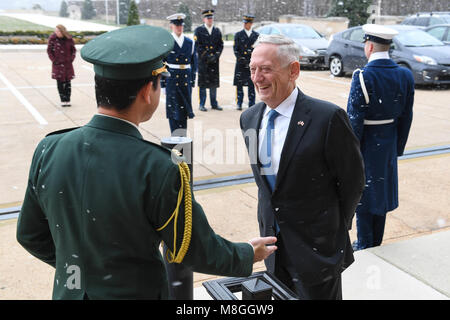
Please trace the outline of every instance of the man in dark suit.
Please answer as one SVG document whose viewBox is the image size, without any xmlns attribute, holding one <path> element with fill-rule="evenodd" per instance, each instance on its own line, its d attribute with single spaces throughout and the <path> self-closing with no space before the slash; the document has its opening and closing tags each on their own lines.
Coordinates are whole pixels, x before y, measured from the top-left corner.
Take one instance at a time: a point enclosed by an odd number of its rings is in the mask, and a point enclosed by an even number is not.
<svg viewBox="0 0 450 320">
<path fill-rule="evenodd" d="M 403 155 L 412 122 L 414 94 L 414 79 L 410 70 L 399 66 L 389 58 L 389 50 L 392 39 L 398 32 L 393 29 L 380 25 L 369 24 L 362 26 L 365 33 L 365 53 L 370 62 L 362 69 L 354 72 L 353 79 L 348 101 L 347 110 L 352 127 L 361 144 L 361 150 L 365 165 L 366 187 L 356 211 L 357 239 L 353 245 L 355 251 L 380 245 L 383 238 L 387 212 L 391 211 L 398 207 L 398 184 L 397 157 Z"/>
<path fill-rule="evenodd" d="M 267 269 L 304 299 L 342 299 L 341 274 L 354 260 L 348 232 L 364 186 L 364 174 L 362 158 L 359 149 L 359 143 L 353 132 L 345 111 L 336 105 L 306 96 L 295 85 L 301 68 L 298 59 L 300 55 L 298 47 L 291 39 L 276 35 L 261 35 L 255 45 L 250 64 L 251 77 L 262 102 L 243 112 L 240 121 L 258 191 L 258 220 L 261 235 L 277 235 L 277 253 L 265 260 Z"/>
<path fill-rule="evenodd" d="M 242 110 L 242 106 L 244 95 L 243 87 L 248 86 L 248 106 L 250 107 L 255 104 L 255 91 L 254 86 L 251 80 L 249 66 L 251 54 L 253 50 L 253 45 L 260 34 L 252 30 L 254 15 L 244 15 L 243 19 L 244 25 L 243 29 L 235 34 L 233 48 L 236 59 L 236 61 L 233 84 L 237 87 L 237 110 Z"/>
<path fill-rule="evenodd" d="M 221 31 L 213 25 L 214 14 L 214 10 L 205 10 L 202 12 L 204 24 L 196 28 L 194 32 L 194 38 L 198 56 L 198 71 L 199 103 L 199 111 L 208 111 L 205 107 L 206 97 L 206 89 L 209 88 L 210 98 L 210 103 L 213 110 L 222 110 L 217 101 L 217 89 L 220 85 L 219 64 L 219 59 L 223 50 L 223 43 Z"/>
<path fill-rule="evenodd" d="M 84 126 L 50 134 L 39 143 L 33 156 L 26 193 L 18 221 L 17 236 L 18 242 L 33 255 L 54 267 L 53 299 L 168 299 L 167 275 L 159 248 L 161 240 L 169 247 L 167 259 L 170 263 L 179 263 L 198 272 L 235 276 L 251 275 L 253 262 L 264 258 L 273 251 L 264 245 L 275 242 L 276 238 L 255 238 L 246 243 L 233 243 L 215 234 L 209 225 L 201 206 L 195 200 L 189 188 L 190 173 L 188 168 L 170 150 L 144 140 L 138 129 L 139 123 L 149 120 L 157 108 L 160 97 L 160 76 L 167 74 L 163 61 L 172 48 L 173 36 L 162 28 L 141 25 L 123 28 L 106 33 L 85 45 L 81 51 L 82 58 L 94 64 L 98 113 Z M 133 55 L 119 54 L 132 51 Z"/>
</svg>

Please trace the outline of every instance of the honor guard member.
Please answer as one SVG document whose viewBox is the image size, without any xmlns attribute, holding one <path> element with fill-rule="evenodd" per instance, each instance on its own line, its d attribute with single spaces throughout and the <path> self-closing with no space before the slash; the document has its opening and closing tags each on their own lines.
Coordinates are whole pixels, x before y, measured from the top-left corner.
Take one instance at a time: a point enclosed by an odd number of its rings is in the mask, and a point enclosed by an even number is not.
<svg viewBox="0 0 450 320">
<path fill-rule="evenodd" d="M 398 207 L 398 184 L 397 157 L 403 155 L 411 125 L 413 112 L 414 88 L 413 76 L 410 70 L 399 66 L 389 57 L 389 50 L 391 42 L 397 31 L 383 26 L 372 24 L 362 26 L 365 33 L 365 53 L 369 63 L 362 69 L 354 72 L 348 101 L 347 110 L 354 132 L 359 139 L 365 166 L 366 185 L 360 202 L 356 210 L 357 240 L 352 246 L 357 250 L 380 245 L 383 238 L 386 214 Z"/>
<path fill-rule="evenodd" d="M 98 112 L 86 125 L 49 134 L 38 144 L 32 160 L 26 194 L 18 220 L 17 241 L 34 256 L 56 268 L 53 285 L 53 299 L 168 299 L 167 276 L 159 246 L 163 240 L 169 249 L 166 258 L 169 262 L 181 263 L 197 272 L 235 276 L 247 276 L 251 274 L 253 261 L 262 259 L 274 250 L 264 244 L 273 243 L 276 238 L 256 238 L 246 243 L 233 243 L 215 234 L 209 225 L 201 206 L 196 202 L 189 187 L 190 172 L 185 163 L 168 149 L 144 140 L 138 129 L 139 123 L 149 120 L 157 108 L 160 97 L 160 77 L 167 73 L 162 60 L 173 50 L 173 36 L 166 30 L 151 26 L 141 25 L 122 28 L 100 35 L 86 44 L 81 51 L 82 58 L 94 65 Z"/>
<path fill-rule="evenodd" d="M 208 111 L 205 107 L 206 97 L 206 88 L 209 88 L 210 98 L 210 102 L 212 109 L 218 110 L 222 110 L 217 101 L 217 89 L 220 85 L 219 72 L 219 59 L 223 49 L 223 43 L 221 30 L 213 26 L 214 10 L 205 10 L 202 12 L 204 24 L 196 28 L 194 32 L 194 39 L 196 43 L 198 58 L 198 71 L 199 103 L 199 107 L 200 111 Z"/>
<path fill-rule="evenodd" d="M 161 86 L 166 88 L 166 115 L 169 120 L 170 129 L 173 136 L 186 136 L 187 120 L 194 118 L 191 100 L 192 89 L 195 85 L 195 79 L 197 64 L 197 60 L 194 42 L 190 38 L 185 37 L 183 33 L 185 14 L 181 13 L 176 13 L 166 18 L 170 21 L 170 26 L 172 30 L 172 35 L 174 39 L 174 46 L 165 60 L 171 76 L 168 78 L 162 77 Z"/>
<path fill-rule="evenodd" d="M 237 110 L 242 110 L 242 106 L 244 95 L 243 87 L 248 86 L 248 97 L 249 107 L 255 104 L 255 89 L 251 77 L 249 65 L 252 51 L 253 51 L 253 45 L 260 34 L 252 30 L 252 26 L 254 18 L 254 15 L 244 15 L 243 19 L 244 29 L 236 33 L 234 37 L 234 43 L 233 48 L 236 59 L 234 78 L 233 83 L 237 88 Z"/>
</svg>

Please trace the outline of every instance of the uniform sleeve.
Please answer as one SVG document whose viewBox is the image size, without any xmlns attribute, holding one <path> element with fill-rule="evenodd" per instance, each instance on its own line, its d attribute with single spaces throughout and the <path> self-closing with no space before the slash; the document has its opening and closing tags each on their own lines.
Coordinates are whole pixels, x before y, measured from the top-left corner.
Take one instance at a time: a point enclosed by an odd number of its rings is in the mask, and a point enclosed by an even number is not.
<svg viewBox="0 0 450 320">
<path fill-rule="evenodd" d="M 31 167 L 26 191 L 20 214 L 18 219 L 16 236 L 19 243 L 31 254 L 44 262 L 49 264 L 54 267 L 56 262 L 55 249 L 54 243 L 46 217 L 40 205 L 35 191 L 36 185 L 34 181 L 36 181 L 38 169 L 36 163 L 36 152 Z"/>
<path fill-rule="evenodd" d="M 217 28 L 218 32 L 218 41 L 216 49 L 216 53 L 217 59 L 219 58 L 222 52 L 224 47 L 224 43 L 222 38 L 222 34 L 219 28 L 218 30 Z"/>
<path fill-rule="evenodd" d="M 239 48 L 238 33 L 235 33 L 234 37 L 233 50 L 234 54 L 237 59 L 239 59 L 240 54 L 239 53 Z"/>
<path fill-rule="evenodd" d="M 362 91 L 360 82 L 359 77 L 359 71 L 355 71 L 353 75 L 347 106 L 347 113 L 352 127 L 355 134 L 361 142 L 363 134 L 364 126 L 364 121 L 367 109 L 367 105 L 365 101 L 364 95 Z"/>
<path fill-rule="evenodd" d="M 340 210 L 350 230 L 353 217 L 358 203 L 362 195 L 365 183 L 365 179 L 363 159 L 360 151 L 359 142 L 353 132 L 349 121 L 344 111 L 340 108 L 334 115 L 329 124 L 325 150 L 328 165 L 332 174 L 335 178 L 339 198 Z"/>
<path fill-rule="evenodd" d="M 191 64 L 191 87 L 195 87 L 196 75 L 197 70 L 198 66 L 197 55 L 197 47 L 195 42 L 194 41 L 192 45 L 193 47 L 192 51 Z"/>
<path fill-rule="evenodd" d="M 183 261 L 184 265 L 191 268 L 197 272 L 213 274 L 225 276 L 247 276 L 251 274 L 253 265 L 253 249 L 251 245 L 247 243 L 234 243 L 227 240 L 216 234 L 210 226 L 201 206 L 197 203 L 192 194 L 192 231 L 190 244 L 186 255 Z M 163 226 L 175 209 L 180 185 L 180 175 L 178 170 L 168 170 L 165 181 L 163 182 L 160 195 L 157 197 L 158 201 L 152 218 L 158 227 Z M 177 224 L 177 250 L 180 248 L 183 236 L 185 221 L 184 196 L 180 208 Z M 174 241 L 174 222 L 172 221 L 167 227 L 159 232 L 162 239 L 169 249 L 172 250 Z"/>
<path fill-rule="evenodd" d="M 407 69 L 408 75 L 408 90 L 406 100 L 405 107 L 402 113 L 398 119 L 398 124 L 397 128 L 398 132 L 397 137 L 398 137 L 397 146 L 397 155 L 402 157 L 406 145 L 410 129 L 412 122 L 413 115 L 414 93 L 414 80 L 411 72 Z"/>
</svg>

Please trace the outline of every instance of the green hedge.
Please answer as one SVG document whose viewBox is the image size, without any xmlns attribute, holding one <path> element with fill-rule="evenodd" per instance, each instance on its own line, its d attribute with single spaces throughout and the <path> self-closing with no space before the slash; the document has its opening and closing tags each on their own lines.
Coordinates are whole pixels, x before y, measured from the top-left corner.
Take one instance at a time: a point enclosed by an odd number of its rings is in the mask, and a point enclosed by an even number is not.
<svg viewBox="0 0 450 320">
<path fill-rule="evenodd" d="M 47 44 L 49 36 L 54 32 L 52 31 L 0 31 L 0 44 Z M 70 32 L 74 40 L 75 44 L 83 44 L 94 38 L 99 35 L 107 31 L 83 31 L 81 32 Z"/>
</svg>

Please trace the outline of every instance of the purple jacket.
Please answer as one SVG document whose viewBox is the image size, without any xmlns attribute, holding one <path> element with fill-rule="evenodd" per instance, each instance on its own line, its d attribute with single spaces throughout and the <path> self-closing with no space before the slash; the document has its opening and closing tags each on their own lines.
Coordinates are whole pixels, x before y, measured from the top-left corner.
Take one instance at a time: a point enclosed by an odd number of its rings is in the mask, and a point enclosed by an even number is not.
<svg viewBox="0 0 450 320">
<path fill-rule="evenodd" d="M 52 62 L 52 78 L 57 80 L 64 81 L 69 81 L 75 77 L 72 63 L 75 58 L 76 54 L 76 50 L 73 39 L 62 38 L 58 38 L 56 34 L 52 34 L 49 38 L 48 44 L 47 51 L 49 57 Z"/>
</svg>

